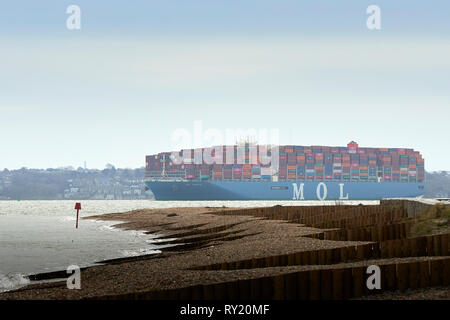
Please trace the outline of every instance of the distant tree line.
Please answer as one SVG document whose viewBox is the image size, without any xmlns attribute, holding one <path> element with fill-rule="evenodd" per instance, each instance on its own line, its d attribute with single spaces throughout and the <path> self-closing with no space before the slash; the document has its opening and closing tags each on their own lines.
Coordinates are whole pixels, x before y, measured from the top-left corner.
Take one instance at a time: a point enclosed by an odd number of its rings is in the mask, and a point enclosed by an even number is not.
<svg viewBox="0 0 450 320">
<path fill-rule="evenodd" d="M 85 169 L 79 168 L 75 171 L 73 168 L 53 169 L 29 169 L 25 168 L 10 171 L 6 169 L 0 172 L 0 199 L 27 200 L 51 200 L 64 198 L 64 191 L 72 187 L 73 181 L 83 182 L 96 185 L 105 184 L 120 184 L 126 181 L 135 181 L 142 184 L 144 173 L 144 168 L 132 169 L 117 169 L 112 166 L 108 166 L 105 170 Z"/>
<path fill-rule="evenodd" d="M 438 172 L 426 173 L 426 190 L 425 197 L 432 198 L 450 198 L 450 171 L 442 171 Z"/>
</svg>

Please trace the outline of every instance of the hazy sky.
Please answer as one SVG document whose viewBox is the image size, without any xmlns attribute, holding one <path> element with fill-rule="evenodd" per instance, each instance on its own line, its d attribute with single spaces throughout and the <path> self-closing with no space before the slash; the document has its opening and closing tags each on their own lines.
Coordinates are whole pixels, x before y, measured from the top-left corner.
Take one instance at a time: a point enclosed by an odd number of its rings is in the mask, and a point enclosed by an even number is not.
<svg viewBox="0 0 450 320">
<path fill-rule="evenodd" d="M 108 1 L 17 0 L 3 3 L 0 9 L 0 168 L 46 168 L 72 165 L 78 168 L 85 160 L 89 168 L 103 168 L 107 162 L 119 167 L 139 167 L 144 165 L 145 155 L 173 149 L 172 133 L 178 129 L 193 130 L 194 121 L 201 120 L 204 129 L 279 129 L 281 144 L 344 146 L 351 139 L 366 147 L 409 147 L 423 152 L 426 170 L 450 170 L 450 1 L 383 1 L 215 0 Z M 66 8 L 73 3 L 81 8 L 81 30 L 68 30 Z M 381 8 L 381 30 L 368 30 L 366 8 L 373 3 Z"/>
</svg>

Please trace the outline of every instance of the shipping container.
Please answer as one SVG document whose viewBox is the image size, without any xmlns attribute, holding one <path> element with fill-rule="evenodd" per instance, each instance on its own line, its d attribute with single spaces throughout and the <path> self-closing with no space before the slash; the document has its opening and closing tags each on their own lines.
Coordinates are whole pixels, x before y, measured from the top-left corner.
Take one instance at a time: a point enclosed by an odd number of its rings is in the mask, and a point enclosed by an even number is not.
<svg viewBox="0 0 450 320">
<path fill-rule="evenodd" d="M 421 182 L 425 181 L 424 159 L 420 153 L 412 149 L 398 148 L 362 148 L 352 141 L 345 147 L 315 146 L 278 146 L 278 173 L 272 169 L 272 147 L 247 144 L 235 146 L 224 146 L 190 149 L 185 149 L 173 152 L 163 152 L 145 157 L 145 173 L 154 176 L 163 171 L 169 176 L 176 176 L 191 180 L 197 179 L 204 180 L 212 179 L 216 181 L 225 180 L 271 180 L 274 175 L 278 176 L 279 180 L 312 180 L 316 181 L 327 180 L 336 180 L 340 181 L 359 180 L 407 182 Z"/>
</svg>

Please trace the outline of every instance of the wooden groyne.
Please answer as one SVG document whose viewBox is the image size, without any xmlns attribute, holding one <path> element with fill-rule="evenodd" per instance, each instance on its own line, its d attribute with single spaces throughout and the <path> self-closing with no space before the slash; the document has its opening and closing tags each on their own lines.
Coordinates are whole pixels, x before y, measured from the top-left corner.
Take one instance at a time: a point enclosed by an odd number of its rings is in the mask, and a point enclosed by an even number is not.
<svg viewBox="0 0 450 320">
<path fill-rule="evenodd" d="M 401 208 L 405 210 L 408 217 L 412 218 L 436 205 L 441 205 L 450 207 L 450 202 L 446 201 L 440 201 L 436 199 L 381 199 L 380 202 L 380 206 L 387 208 Z"/>
<path fill-rule="evenodd" d="M 281 206 L 220 211 L 213 214 L 224 216 L 251 216 L 268 220 L 279 220 L 319 229 L 305 236 L 324 241 L 342 241 L 342 247 L 328 249 L 306 250 L 299 248 L 297 252 L 202 265 L 189 269 L 211 273 L 216 271 L 270 268 L 287 268 L 286 272 L 268 276 L 189 286 L 174 289 L 143 291 L 118 295 L 107 295 L 95 298 L 107 299 L 222 300 L 296 299 L 306 300 L 333 299 L 337 300 L 355 298 L 387 291 L 404 291 L 410 289 L 424 288 L 450 285 L 450 235 L 446 233 L 414 237 L 409 236 L 409 228 L 418 214 L 427 210 L 435 204 L 422 201 L 397 199 L 380 201 L 380 205 L 359 206 L 297 206 L 293 207 Z M 366 269 L 370 264 L 379 266 L 381 273 L 381 289 L 369 290 L 366 282 L 369 276 Z M 305 266 L 310 269 L 292 272 L 287 269 L 292 266 Z M 369 242 L 357 245 L 345 245 L 345 241 L 364 241 Z M 223 229 L 218 228 L 207 233 L 223 232 Z"/>
<path fill-rule="evenodd" d="M 378 264 L 381 271 L 381 290 L 369 290 L 366 284 L 368 275 L 366 274 L 367 266 L 362 266 L 326 268 L 290 273 L 275 276 L 204 285 L 192 286 L 180 289 L 142 292 L 120 295 L 97 297 L 95 299 L 133 299 L 180 300 L 294 300 L 332 300 L 338 300 L 354 298 L 381 292 L 398 290 L 402 292 L 408 289 L 426 288 L 432 286 L 450 286 L 450 257 L 441 257 L 435 259 L 421 260 L 393 263 L 382 262 Z"/>
</svg>

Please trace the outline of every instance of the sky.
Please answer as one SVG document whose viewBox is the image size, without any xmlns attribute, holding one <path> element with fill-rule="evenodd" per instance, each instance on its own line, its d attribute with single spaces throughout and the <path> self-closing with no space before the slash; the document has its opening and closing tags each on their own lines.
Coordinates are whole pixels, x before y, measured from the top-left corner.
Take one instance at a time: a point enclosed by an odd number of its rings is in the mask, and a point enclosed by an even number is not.
<svg viewBox="0 0 450 320">
<path fill-rule="evenodd" d="M 188 140 L 176 141 L 173 135 L 181 130 L 194 136 L 194 126 L 200 122 L 203 130 L 214 130 L 224 133 L 228 130 L 279 130 L 279 144 L 344 146 L 353 139 L 362 147 L 404 147 L 419 150 L 425 159 L 426 171 L 450 170 L 450 1 L 336 1 L 262 0 L 118 1 L 52 0 L 30 1 L 17 0 L 3 3 L 0 11 L 0 169 L 43 168 L 71 166 L 103 169 L 107 163 L 130 168 L 145 166 L 145 155 L 191 146 Z M 381 30 L 369 30 L 365 24 L 369 16 L 365 11 L 370 4 L 380 7 Z M 81 10 L 81 29 L 68 30 L 66 8 L 77 4 Z M 198 140 L 191 142 L 208 147 L 208 139 Z"/>
</svg>

